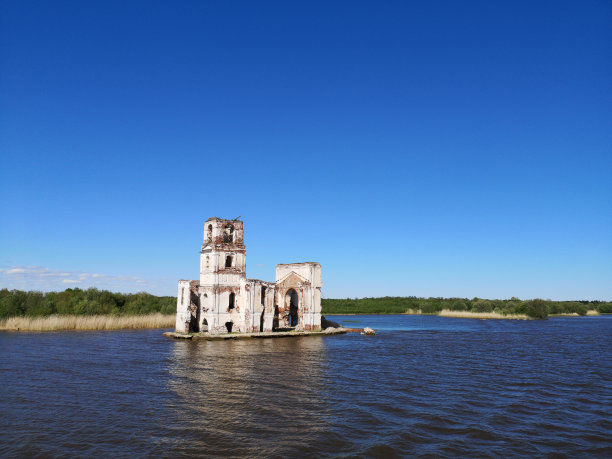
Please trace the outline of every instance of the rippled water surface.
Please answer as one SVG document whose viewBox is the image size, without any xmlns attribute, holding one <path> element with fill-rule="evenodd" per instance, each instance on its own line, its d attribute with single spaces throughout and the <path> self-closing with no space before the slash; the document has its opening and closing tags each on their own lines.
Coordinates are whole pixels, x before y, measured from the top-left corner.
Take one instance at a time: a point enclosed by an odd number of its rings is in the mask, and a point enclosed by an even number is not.
<svg viewBox="0 0 612 459">
<path fill-rule="evenodd" d="M 220 342 L 171 341 L 161 336 L 161 330 L 98 332 L 0 333 L 0 456 L 254 456 L 275 457 L 312 456 L 383 457 L 420 455 L 443 456 L 539 456 L 558 453 L 567 456 L 612 457 L 612 317 L 554 318 L 543 321 L 503 321 L 396 315 L 392 316 L 338 316 L 331 318 L 349 327 L 371 326 L 379 332 L 373 337 L 355 335 Z"/>
</svg>

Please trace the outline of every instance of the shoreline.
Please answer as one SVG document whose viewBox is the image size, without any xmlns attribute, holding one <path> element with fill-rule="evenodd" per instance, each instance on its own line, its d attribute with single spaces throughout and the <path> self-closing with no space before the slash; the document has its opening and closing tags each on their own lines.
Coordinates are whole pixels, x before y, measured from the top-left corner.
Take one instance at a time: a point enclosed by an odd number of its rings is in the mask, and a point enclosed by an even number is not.
<svg viewBox="0 0 612 459">
<path fill-rule="evenodd" d="M 454 311 L 445 309 L 437 313 L 423 313 L 419 311 L 413 311 L 389 313 L 327 313 L 322 315 L 327 316 L 345 316 L 368 315 L 420 315 L 435 316 L 451 318 L 455 318 L 478 319 L 482 320 L 486 319 L 505 320 L 537 320 L 527 316 L 526 314 L 505 314 L 497 312 L 483 312 L 461 311 Z M 550 314 L 547 317 L 581 317 L 605 315 L 595 310 L 590 310 L 583 316 L 576 313 Z"/>
<path fill-rule="evenodd" d="M 0 331 L 24 332 L 69 331 L 89 330 L 93 331 L 135 329 L 153 329 L 174 328 L 176 315 L 170 314 L 152 313 L 154 314 L 124 316 L 102 315 L 81 316 L 71 315 L 58 315 L 43 317 L 12 317 L 5 319 L 0 319 Z M 409 311 L 401 313 L 327 313 L 323 316 L 353 316 L 362 315 L 366 316 L 385 315 L 417 315 L 486 320 L 490 319 L 499 320 L 535 320 L 523 314 L 504 314 L 496 312 L 481 313 L 468 311 L 457 311 L 443 310 L 438 313 L 422 313 L 418 311 Z M 586 315 L 582 316 L 576 313 L 551 314 L 547 317 L 589 317 L 604 315 L 609 315 L 595 310 L 589 310 Z"/>
<path fill-rule="evenodd" d="M 369 315 L 373 316 L 380 315 L 410 315 L 435 316 L 451 318 L 485 319 L 496 319 L 519 320 L 530 320 L 531 318 L 524 314 L 508 314 L 506 315 L 494 312 L 480 313 L 468 311 L 455 311 L 443 310 L 438 313 L 423 313 L 419 312 L 389 313 L 332 313 L 324 314 L 325 317 L 330 316 L 348 316 Z"/>
</svg>

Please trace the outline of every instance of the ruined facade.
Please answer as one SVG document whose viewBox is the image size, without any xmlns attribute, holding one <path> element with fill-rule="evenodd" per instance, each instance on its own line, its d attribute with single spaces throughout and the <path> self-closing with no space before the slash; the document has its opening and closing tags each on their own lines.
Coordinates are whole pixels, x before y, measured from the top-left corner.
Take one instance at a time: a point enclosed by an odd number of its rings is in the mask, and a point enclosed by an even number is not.
<svg viewBox="0 0 612 459">
<path fill-rule="evenodd" d="M 180 280 L 178 284 L 176 330 L 182 332 L 207 332 L 211 334 L 234 332 L 246 333 L 293 329 L 301 331 L 317 331 L 321 329 L 321 267 L 319 263 L 308 262 L 276 265 L 276 282 L 269 282 L 246 278 L 246 252 L 243 236 L 243 222 L 239 220 L 229 220 L 212 217 L 204 223 L 204 239 L 200 255 L 200 280 Z"/>
</svg>

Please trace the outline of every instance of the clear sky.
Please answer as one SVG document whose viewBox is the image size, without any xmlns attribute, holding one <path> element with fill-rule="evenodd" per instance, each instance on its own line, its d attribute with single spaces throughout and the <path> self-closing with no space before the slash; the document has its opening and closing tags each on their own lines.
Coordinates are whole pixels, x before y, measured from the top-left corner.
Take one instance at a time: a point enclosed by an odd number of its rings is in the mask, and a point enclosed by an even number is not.
<svg viewBox="0 0 612 459">
<path fill-rule="evenodd" d="M 612 299 L 612 1 L 244 1 L 1 1 L 0 7 L 0 287 L 59 291 L 74 286 L 175 295 L 177 278 L 197 279 L 204 221 L 211 216 L 244 219 L 248 276 L 273 281 L 275 263 L 318 261 L 323 266 L 324 298 L 402 295 L 501 298 Z"/>
</svg>

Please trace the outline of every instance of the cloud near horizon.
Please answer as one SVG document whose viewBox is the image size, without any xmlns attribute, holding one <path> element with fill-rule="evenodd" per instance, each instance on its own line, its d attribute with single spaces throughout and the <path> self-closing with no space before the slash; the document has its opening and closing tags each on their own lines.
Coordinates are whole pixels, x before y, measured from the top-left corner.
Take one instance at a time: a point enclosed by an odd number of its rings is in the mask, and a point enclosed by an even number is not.
<svg viewBox="0 0 612 459">
<path fill-rule="evenodd" d="M 75 272 L 55 270 L 47 267 L 35 266 L 9 266 L 0 268 L 0 288 L 26 290 L 57 291 L 72 287 L 85 288 L 92 287 L 119 292 L 132 292 L 156 290 L 160 283 L 133 276 L 114 276 L 105 274 L 82 271 Z"/>
</svg>

